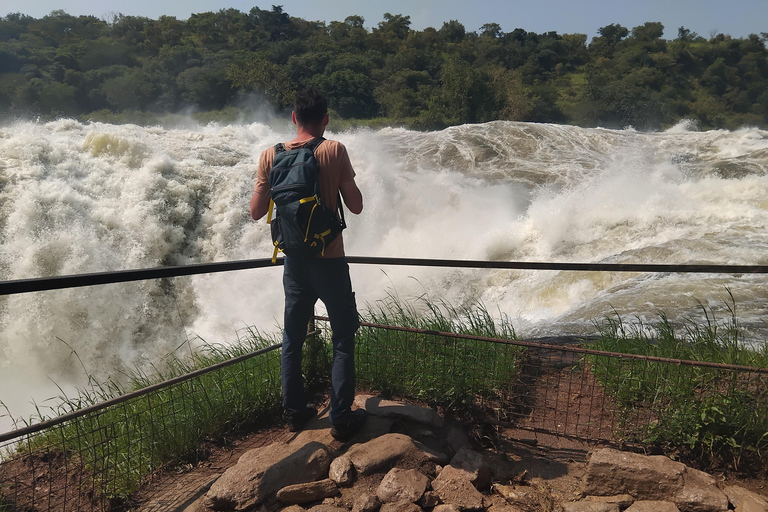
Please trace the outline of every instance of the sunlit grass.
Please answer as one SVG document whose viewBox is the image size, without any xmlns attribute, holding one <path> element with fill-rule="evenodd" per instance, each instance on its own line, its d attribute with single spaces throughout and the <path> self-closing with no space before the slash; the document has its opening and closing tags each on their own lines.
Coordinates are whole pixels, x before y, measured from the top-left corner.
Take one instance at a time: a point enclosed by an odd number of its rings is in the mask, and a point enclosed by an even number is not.
<svg viewBox="0 0 768 512">
<path fill-rule="evenodd" d="M 429 333 L 399 332 L 364 326 L 359 332 L 356 353 L 358 380 L 374 390 L 387 394 L 418 398 L 457 412 L 465 411 L 474 404 L 497 397 L 500 391 L 507 390 L 515 380 L 525 351 L 519 347 L 505 344 L 443 336 Z M 462 306 L 454 306 L 442 300 L 430 300 L 426 296 L 407 301 L 394 294 L 388 294 L 386 298 L 369 305 L 363 313 L 363 319 L 371 323 L 440 332 L 448 332 L 513 340 L 516 336 L 514 329 L 507 318 L 494 319 L 482 304 L 474 303 Z"/>
<path fill-rule="evenodd" d="M 738 470 L 740 465 L 756 463 L 768 468 L 768 374 L 723 368 L 672 364 L 653 361 L 624 360 L 605 356 L 588 356 L 589 368 L 624 411 L 621 435 L 628 440 L 661 445 L 669 451 L 681 450 L 703 464 L 726 465 Z M 599 323 L 600 337 L 590 348 L 613 352 L 682 360 L 759 368 L 768 368 L 768 342 L 759 346 L 745 344 L 735 311 L 735 302 L 728 303 L 728 317 L 719 320 L 712 310 L 702 306 L 704 321 L 690 322 L 677 328 L 661 313 L 657 322 L 649 324 L 638 321 L 633 323 L 611 318 Z"/>
<path fill-rule="evenodd" d="M 279 412 L 281 400 L 279 350 L 273 350 L 220 369 L 152 391 L 44 431 L 19 447 L 19 453 L 56 449 L 76 456 L 88 472 L 96 475 L 97 486 L 107 497 L 124 496 L 136 490 L 145 476 L 164 465 L 180 462 L 196 456 L 197 451 L 206 440 L 216 440 L 262 418 L 272 419 Z M 154 367 L 152 374 L 138 369 L 126 372 L 128 384 L 119 384 L 114 380 L 99 382 L 91 378 L 89 386 L 79 390 L 77 396 L 61 395 L 57 406 L 48 415 L 39 409 L 37 415 L 22 423 L 35 423 L 94 405 L 270 346 L 278 342 L 253 330 L 246 330 L 232 346 L 203 344 L 190 358 L 171 357 Z"/>
</svg>

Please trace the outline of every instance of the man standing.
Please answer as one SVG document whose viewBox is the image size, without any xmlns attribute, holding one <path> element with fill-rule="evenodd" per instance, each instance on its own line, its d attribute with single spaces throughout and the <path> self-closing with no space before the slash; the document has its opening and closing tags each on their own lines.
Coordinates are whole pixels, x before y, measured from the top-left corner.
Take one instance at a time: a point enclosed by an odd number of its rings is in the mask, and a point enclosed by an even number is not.
<svg viewBox="0 0 768 512">
<path fill-rule="evenodd" d="M 318 411 L 307 405 L 301 366 L 303 344 L 306 337 L 308 322 L 314 311 L 314 306 L 318 298 L 325 304 L 331 322 L 333 350 L 330 417 L 333 437 L 345 441 L 365 423 L 365 410 L 352 411 L 355 384 L 354 363 L 355 333 L 360 326 L 341 233 L 325 249 L 322 255 L 306 258 L 285 256 L 283 281 L 285 296 L 284 329 L 281 363 L 283 407 L 289 418 L 291 432 L 300 430 Z M 326 206 L 333 212 L 337 212 L 337 199 L 340 195 L 349 211 L 358 215 L 363 209 L 362 195 L 354 180 L 355 174 L 345 147 L 337 141 L 325 140 L 314 150 L 319 172 L 320 193 Z M 320 92 L 311 87 L 297 92 L 292 119 L 297 129 L 296 138 L 284 144 L 286 150 L 296 149 L 323 135 L 329 120 L 326 101 Z M 269 148 L 261 154 L 258 165 L 256 185 L 250 204 L 250 216 L 257 221 L 268 213 L 270 201 L 269 175 L 275 156 L 275 148 Z"/>
</svg>

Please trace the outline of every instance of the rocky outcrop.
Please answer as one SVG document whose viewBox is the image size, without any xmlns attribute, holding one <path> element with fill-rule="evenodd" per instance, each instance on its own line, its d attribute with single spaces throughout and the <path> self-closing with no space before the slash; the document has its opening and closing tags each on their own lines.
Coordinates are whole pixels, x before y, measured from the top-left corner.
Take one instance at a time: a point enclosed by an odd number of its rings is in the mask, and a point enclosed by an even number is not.
<svg viewBox="0 0 768 512">
<path fill-rule="evenodd" d="M 555 502 L 550 488 L 540 479 L 525 480 L 505 471 L 494 458 L 472 449 L 466 437 L 454 427 L 437 428 L 433 410 L 366 397 L 358 400 L 374 413 L 387 416 L 369 421 L 351 443 L 338 443 L 329 436 L 330 423 L 324 418 L 314 419 L 312 428 L 296 435 L 290 443 L 279 443 L 247 452 L 212 485 L 203 499 L 195 502 L 195 511 L 210 510 L 278 512 L 446 512 L 537 512 L 547 510 L 557 512 L 768 512 L 768 498 L 737 486 L 729 486 L 721 490 L 712 476 L 661 456 L 647 456 L 608 449 L 597 449 L 592 452 L 577 495 L 559 496 Z M 387 432 L 393 424 L 411 434 Z M 449 460 L 444 451 L 454 454 Z"/>
</svg>

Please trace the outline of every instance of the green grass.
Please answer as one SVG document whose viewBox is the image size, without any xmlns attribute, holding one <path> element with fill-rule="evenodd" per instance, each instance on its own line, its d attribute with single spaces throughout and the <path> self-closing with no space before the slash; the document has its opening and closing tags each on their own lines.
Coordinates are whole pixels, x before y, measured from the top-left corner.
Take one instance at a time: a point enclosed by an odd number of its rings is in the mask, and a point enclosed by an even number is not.
<svg viewBox="0 0 768 512">
<path fill-rule="evenodd" d="M 223 437 L 262 418 L 272 418 L 280 411 L 281 393 L 278 349 L 198 377 L 152 392 L 49 429 L 31 439 L 19 452 L 59 450 L 80 459 L 87 473 L 95 475 L 96 488 L 111 498 L 126 496 L 137 489 L 144 477 L 162 466 L 186 462 L 197 457 L 198 451 L 206 440 L 221 441 Z M 172 356 L 152 375 L 137 370 L 128 373 L 128 385 L 120 385 L 111 380 L 104 383 L 91 382 L 90 387 L 80 390 L 77 397 L 62 395 L 54 416 L 77 410 L 245 354 L 264 348 L 277 342 L 249 329 L 233 346 L 205 345 L 187 360 Z M 39 414 L 35 422 L 45 420 L 45 415 Z"/>
<path fill-rule="evenodd" d="M 668 452 L 676 451 L 704 466 L 726 466 L 737 470 L 756 466 L 768 468 L 768 375 L 720 368 L 680 365 L 650 361 L 624 360 L 603 356 L 587 356 L 589 368 L 623 411 L 620 435 L 626 440 L 661 445 Z M 735 314 L 735 302 L 728 305 L 729 316 L 719 321 L 713 311 L 702 306 L 704 321 L 690 321 L 676 329 L 664 315 L 660 314 L 657 322 L 650 324 L 639 322 L 628 324 L 619 319 L 608 319 L 598 325 L 600 337 L 590 348 L 606 351 L 691 361 L 768 368 L 768 343 L 758 346 L 746 346 Z"/>
<path fill-rule="evenodd" d="M 433 334 L 400 332 L 364 327 L 359 331 L 356 349 L 357 380 L 373 390 L 388 394 L 417 398 L 459 413 L 467 412 L 477 405 L 496 398 L 515 381 L 524 353 L 523 349 L 510 345 L 447 337 Z M 427 330 L 515 340 L 515 331 L 506 317 L 495 321 L 482 304 L 477 303 L 456 307 L 444 301 L 433 302 L 423 297 L 408 301 L 390 293 L 385 299 L 368 306 L 362 316 L 367 322 Z"/>
</svg>

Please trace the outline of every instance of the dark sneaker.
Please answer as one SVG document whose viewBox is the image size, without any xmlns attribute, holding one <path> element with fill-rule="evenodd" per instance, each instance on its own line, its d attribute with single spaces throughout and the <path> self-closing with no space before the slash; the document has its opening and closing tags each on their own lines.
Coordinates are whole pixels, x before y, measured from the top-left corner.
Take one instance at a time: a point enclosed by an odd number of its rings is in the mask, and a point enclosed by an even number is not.
<svg viewBox="0 0 768 512">
<path fill-rule="evenodd" d="M 333 424 L 331 430 L 331 434 L 334 439 L 341 441 L 347 440 L 365 424 L 367 416 L 365 409 L 358 409 L 347 414 L 339 421 Z"/>
<path fill-rule="evenodd" d="M 317 409 L 308 405 L 304 409 L 294 414 L 289 416 L 289 432 L 295 432 L 299 431 L 305 426 L 308 421 L 317 415 Z"/>
</svg>

